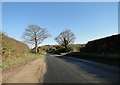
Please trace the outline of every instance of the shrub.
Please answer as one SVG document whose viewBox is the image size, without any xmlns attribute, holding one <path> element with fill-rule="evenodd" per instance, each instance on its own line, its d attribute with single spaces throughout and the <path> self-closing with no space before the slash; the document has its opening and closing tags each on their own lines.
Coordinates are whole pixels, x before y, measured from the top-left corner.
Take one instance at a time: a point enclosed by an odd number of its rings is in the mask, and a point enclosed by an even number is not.
<svg viewBox="0 0 120 85">
<path fill-rule="evenodd" d="M 38 53 L 41 54 L 46 54 L 46 51 L 42 50 L 43 49 L 38 49 Z"/>
</svg>

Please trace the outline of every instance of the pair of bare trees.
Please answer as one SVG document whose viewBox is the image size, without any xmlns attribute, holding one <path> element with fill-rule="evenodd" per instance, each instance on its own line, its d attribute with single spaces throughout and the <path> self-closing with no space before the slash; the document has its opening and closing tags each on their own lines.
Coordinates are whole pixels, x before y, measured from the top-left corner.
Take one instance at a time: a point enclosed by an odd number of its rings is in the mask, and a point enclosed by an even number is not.
<svg viewBox="0 0 120 85">
<path fill-rule="evenodd" d="M 37 52 L 38 45 L 42 43 L 44 39 L 45 39 L 51 36 L 48 32 L 46 28 L 40 28 L 39 26 L 35 25 L 29 25 L 26 29 L 25 27 L 25 31 L 23 35 L 25 42 L 31 44 L 35 45 L 35 50 L 36 54 Z M 67 49 L 68 49 L 69 44 L 72 44 L 74 42 L 75 38 L 74 34 L 69 30 L 66 30 L 62 32 L 61 31 L 60 35 L 55 38 L 55 39 L 57 42 L 59 44 L 63 46 Z"/>
</svg>

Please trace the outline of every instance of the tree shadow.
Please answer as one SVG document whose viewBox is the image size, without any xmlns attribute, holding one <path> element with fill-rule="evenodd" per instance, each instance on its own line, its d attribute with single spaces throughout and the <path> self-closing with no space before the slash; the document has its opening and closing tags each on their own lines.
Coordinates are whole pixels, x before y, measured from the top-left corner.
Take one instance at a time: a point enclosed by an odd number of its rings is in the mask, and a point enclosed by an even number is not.
<svg viewBox="0 0 120 85">
<path fill-rule="evenodd" d="M 97 75 L 95 76 L 101 78 L 102 78 L 107 81 L 110 82 L 112 82 L 119 83 L 120 75 L 120 68 L 116 68 L 115 66 L 115 68 L 113 67 L 109 68 L 108 66 L 110 65 L 105 64 L 92 61 L 82 59 L 80 60 L 81 59 L 77 60 L 77 58 L 75 59 L 73 59 L 67 56 L 55 56 L 55 57 L 63 60 L 67 62 L 75 65 L 80 69 L 82 69 L 86 71 L 88 73 Z"/>
</svg>

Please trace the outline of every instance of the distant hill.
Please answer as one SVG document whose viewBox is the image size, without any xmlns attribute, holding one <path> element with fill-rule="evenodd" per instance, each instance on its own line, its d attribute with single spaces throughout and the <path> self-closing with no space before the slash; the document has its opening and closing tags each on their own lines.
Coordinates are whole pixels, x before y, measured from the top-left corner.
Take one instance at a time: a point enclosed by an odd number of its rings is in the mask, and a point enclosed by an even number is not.
<svg viewBox="0 0 120 85">
<path fill-rule="evenodd" d="M 45 46 L 40 46 L 39 45 L 38 50 L 41 49 L 47 51 L 45 52 L 50 52 L 55 53 L 53 52 L 58 53 L 65 52 L 65 48 L 63 46 L 59 45 L 43 45 Z M 79 51 L 80 51 L 81 48 L 86 46 L 84 45 L 86 44 L 71 44 L 70 47 L 70 51 L 76 51 L 74 52 Z"/>
</svg>

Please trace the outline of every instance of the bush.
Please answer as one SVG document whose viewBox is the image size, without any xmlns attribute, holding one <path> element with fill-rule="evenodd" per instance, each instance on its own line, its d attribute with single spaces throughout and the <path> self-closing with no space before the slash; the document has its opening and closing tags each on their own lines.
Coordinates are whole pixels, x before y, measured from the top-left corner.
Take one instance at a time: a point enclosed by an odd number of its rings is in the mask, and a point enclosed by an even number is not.
<svg viewBox="0 0 120 85">
<path fill-rule="evenodd" d="M 42 50 L 43 49 L 38 49 L 38 53 L 41 54 L 46 54 L 46 51 Z"/>
</svg>

